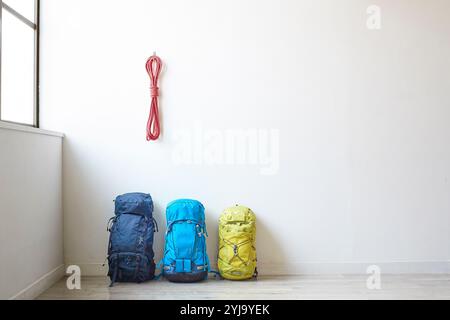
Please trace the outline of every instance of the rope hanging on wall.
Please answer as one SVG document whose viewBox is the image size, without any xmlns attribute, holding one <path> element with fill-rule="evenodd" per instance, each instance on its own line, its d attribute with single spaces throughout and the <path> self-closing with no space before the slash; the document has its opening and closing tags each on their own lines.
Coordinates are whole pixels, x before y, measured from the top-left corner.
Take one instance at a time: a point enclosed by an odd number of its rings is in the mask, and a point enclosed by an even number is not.
<svg viewBox="0 0 450 320">
<path fill-rule="evenodd" d="M 155 54 L 147 60 L 146 69 L 149 75 L 151 83 L 150 85 L 151 99 L 150 113 L 147 125 L 147 141 L 153 141 L 158 139 L 160 135 L 161 131 L 160 123 L 159 118 L 159 102 L 158 104 L 159 91 L 158 82 L 162 67 L 162 60 Z"/>
</svg>

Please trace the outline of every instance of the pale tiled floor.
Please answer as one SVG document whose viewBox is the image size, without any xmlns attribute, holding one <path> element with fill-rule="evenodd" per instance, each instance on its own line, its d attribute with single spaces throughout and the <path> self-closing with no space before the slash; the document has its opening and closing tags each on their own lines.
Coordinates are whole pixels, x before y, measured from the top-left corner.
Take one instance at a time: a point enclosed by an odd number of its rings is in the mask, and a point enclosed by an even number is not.
<svg viewBox="0 0 450 320">
<path fill-rule="evenodd" d="M 235 299 L 273 300 L 286 299 L 446 299 L 450 299 L 450 275 L 384 275 L 381 280 L 382 290 L 369 290 L 366 286 L 366 276 L 350 275 L 340 276 L 293 276 L 261 277 L 257 281 L 235 282 L 213 279 L 204 282 L 192 284 L 176 284 L 161 280 L 140 284 L 118 284 L 113 288 L 108 287 L 109 283 L 106 277 L 87 277 L 82 280 L 82 289 L 71 291 L 66 288 L 66 280 L 63 279 L 39 297 L 39 299 L 130 299 L 136 300 L 167 299 L 191 300 L 214 299 L 222 300 Z"/>
</svg>

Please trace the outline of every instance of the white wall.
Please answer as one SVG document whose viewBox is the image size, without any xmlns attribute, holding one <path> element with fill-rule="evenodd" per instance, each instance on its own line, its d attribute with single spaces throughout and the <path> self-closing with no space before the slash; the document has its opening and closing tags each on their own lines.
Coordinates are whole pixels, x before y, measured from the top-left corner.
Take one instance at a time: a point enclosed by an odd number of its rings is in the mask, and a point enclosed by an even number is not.
<svg viewBox="0 0 450 320">
<path fill-rule="evenodd" d="M 13 128 L 18 127 L 0 123 L 0 260 L 0 299 L 19 298 L 32 299 L 46 289 L 64 274 L 63 243 L 62 181 L 62 138 L 49 133 L 35 133 L 39 130 L 29 129 L 22 131 Z"/>
<path fill-rule="evenodd" d="M 344 0 L 283 0 L 183 1 L 47 0 L 42 5 L 42 124 L 46 128 L 65 132 L 64 169 L 65 253 L 67 263 L 81 264 L 86 274 L 95 274 L 105 258 L 107 243 L 106 222 L 113 212 L 113 198 L 118 194 L 133 191 L 151 192 L 156 202 L 156 218 L 162 225 L 164 208 L 169 201 L 181 197 L 195 197 L 206 205 L 210 231 L 209 248 L 211 256 L 215 257 L 217 221 L 220 212 L 227 206 L 239 203 L 252 207 L 259 217 L 258 234 L 259 265 L 263 273 L 334 272 L 364 272 L 368 263 L 380 263 L 386 272 L 449 272 L 450 248 L 450 98 L 448 89 L 450 84 L 449 2 L 445 0 L 422 1 L 416 0 Z M 279 130 L 279 172 L 274 175 L 261 175 L 259 165 L 179 165 L 173 161 L 173 154 L 181 145 L 176 135 L 182 130 L 194 131 L 197 125 L 210 133 L 223 134 L 227 128 Z M 145 60 L 155 49 L 167 64 L 161 83 L 164 136 L 158 143 L 145 142 L 145 132 L 149 100 L 149 81 L 144 69 Z M 375 3 L 382 8 L 382 29 L 376 31 L 366 28 L 366 7 Z M 160 254 L 163 235 L 161 231 L 155 247 Z"/>
</svg>

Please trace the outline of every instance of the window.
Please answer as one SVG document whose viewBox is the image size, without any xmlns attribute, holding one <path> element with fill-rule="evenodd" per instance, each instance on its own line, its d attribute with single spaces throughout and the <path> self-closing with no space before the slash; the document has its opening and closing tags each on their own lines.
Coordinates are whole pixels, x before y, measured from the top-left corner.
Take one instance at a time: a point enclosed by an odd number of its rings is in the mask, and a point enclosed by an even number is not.
<svg viewBox="0 0 450 320">
<path fill-rule="evenodd" d="M 39 10 L 40 0 L 0 0 L 1 7 L 0 22 L 0 120 L 39 127 Z"/>
</svg>

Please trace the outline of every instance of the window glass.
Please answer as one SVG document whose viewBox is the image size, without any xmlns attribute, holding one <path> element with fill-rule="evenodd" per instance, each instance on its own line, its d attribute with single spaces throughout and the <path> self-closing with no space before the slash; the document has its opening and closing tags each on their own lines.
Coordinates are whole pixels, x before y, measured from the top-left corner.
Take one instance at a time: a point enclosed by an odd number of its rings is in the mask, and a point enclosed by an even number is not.
<svg viewBox="0 0 450 320">
<path fill-rule="evenodd" d="M 3 2 L 13 9 L 32 22 L 35 22 L 35 0 L 4 0 Z"/>
<path fill-rule="evenodd" d="M 2 30 L 2 53 L 1 76 L 1 120 L 9 121 L 33 125 L 34 123 L 34 36 L 35 38 L 34 30 L 3 9 Z"/>
</svg>

